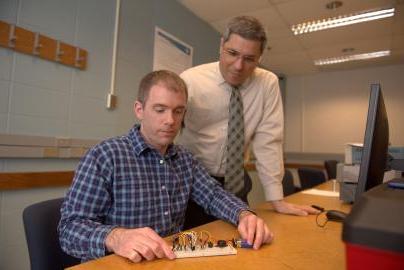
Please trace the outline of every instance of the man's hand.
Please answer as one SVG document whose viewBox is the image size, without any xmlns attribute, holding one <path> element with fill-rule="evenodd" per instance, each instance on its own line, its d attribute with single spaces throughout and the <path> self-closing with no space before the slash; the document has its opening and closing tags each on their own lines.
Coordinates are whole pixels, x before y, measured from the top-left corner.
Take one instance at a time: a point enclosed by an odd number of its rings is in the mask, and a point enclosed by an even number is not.
<svg viewBox="0 0 404 270">
<path fill-rule="evenodd" d="M 276 211 L 280 213 L 287 214 L 302 216 L 306 216 L 310 214 L 316 214 L 320 213 L 320 211 L 309 206 L 305 205 L 298 205 L 290 203 L 288 203 L 283 200 L 278 200 L 280 201 L 273 201 L 271 202 Z"/>
<path fill-rule="evenodd" d="M 239 220 L 238 229 L 241 238 L 247 240 L 248 244 L 253 244 L 253 249 L 259 249 L 262 244 L 269 243 L 273 240 L 273 234 L 263 220 L 252 213 L 248 211 L 242 211 L 239 216 Z"/>
<path fill-rule="evenodd" d="M 134 262 L 140 262 L 144 258 L 148 260 L 152 260 L 156 258 L 163 258 L 174 259 L 175 255 L 167 243 L 153 230 L 147 227 L 145 228 L 131 229 L 117 228 L 112 230 L 108 235 L 105 242 L 108 251 L 113 252 L 116 254 L 127 258 Z"/>
</svg>

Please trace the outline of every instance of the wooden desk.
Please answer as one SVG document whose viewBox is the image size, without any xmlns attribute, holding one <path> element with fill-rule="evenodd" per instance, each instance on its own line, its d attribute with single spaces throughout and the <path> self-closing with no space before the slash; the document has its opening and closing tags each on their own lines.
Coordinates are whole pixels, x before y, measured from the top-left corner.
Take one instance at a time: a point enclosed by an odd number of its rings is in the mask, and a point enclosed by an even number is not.
<svg viewBox="0 0 404 270">
<path fill-rule="evenodd" d="M 172 260 L 162 259 L 151 261 L 146 261 L 136 264 L 116 255 L 111 255 L 69 268 L 73 270 L 95 270 L 112 269 L 117 270 L 132 269 L 159 269 L 194 270 L 199 269 L 203 270 L 230 269 L 269 269 L 273 270 L 284 269 L 345 269 L 345 252 L 343 243 L 341 239 L 342 223 L 328 222 L 324 228 L 316 226 L 316 216 L 301 217 L 278 214 L 271 210 L 268 203 L 264 203 L 255 208 L 259 216 L 264 218 L 275 235 L 273 243 L 263 246 L 260 250 L 238 249 L 238 255 L 181 259 Z M 335 209 L 350 212 L 350 205 L 341 203 L 338 198 L 317 196 L 298 193 L 287 197 L 286 201 L 295 203 L 320 205 L 326 209 Z M 238 235 L 235 227 L 222 221 L 217 221 L 195 228 L 195 230 L 207 229 L 215 238 L 229 239 Z M 321 189 L 331 190 L 333 184 L 328 182 L 317 187 Z"/>
</svg>

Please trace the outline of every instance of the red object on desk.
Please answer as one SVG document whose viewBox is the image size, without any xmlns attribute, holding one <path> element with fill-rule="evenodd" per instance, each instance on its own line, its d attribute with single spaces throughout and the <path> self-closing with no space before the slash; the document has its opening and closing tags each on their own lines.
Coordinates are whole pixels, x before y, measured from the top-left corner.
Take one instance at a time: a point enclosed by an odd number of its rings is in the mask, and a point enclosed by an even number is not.
<svg viewBox="0 0 404 270">
<path fill-rule="evenodd" d="M 355 202 L 350 213 L 344 221 L 342 237 L 346 247 L 347 270 L 357 270 L 361 269 L 372 270 L 380 269 L 385 270 L 404 270 L 404 189 L 397 189 L 389 187 L 387 182 L 371 189 L 362 195 L 359 201 Z"/>
<path fill-rule="evenodd" d="M 404 253 L 395 252 L 370 248 L 364 246 L 348 244 L 346 246 L 347 270 L 363 270 L 361 269 L 371 270 L 375 269 L 402 270 L 404 269 Z"/>
</svg>

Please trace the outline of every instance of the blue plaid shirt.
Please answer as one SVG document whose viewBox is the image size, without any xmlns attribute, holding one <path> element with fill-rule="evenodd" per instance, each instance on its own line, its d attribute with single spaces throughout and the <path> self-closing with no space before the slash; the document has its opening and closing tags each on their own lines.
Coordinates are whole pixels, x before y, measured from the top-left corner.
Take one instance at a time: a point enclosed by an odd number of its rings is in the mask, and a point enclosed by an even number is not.
<svg viewBox="0 0 404 270">
<path fill-rule="evenodd" d="M 218 182 L 212 178 L 191 153 L 180 146 L 170 145 L 167 150 L 165 156 L 146 143 L 140 134 L 138 124 L 130 130 L 129 135 L 109 139 L 97 145 L 89 151 L 78 166 L 72 185 L 67 194 L 61 209 L 61 218 L 58 229 L 61 245 L 64 251 L 76 257 L 82 258 L 83 261 L 106 255 L 105 239 L 109 232 L 116 227 L 134 228 L 149 227 L 155 230 L 160 236 L 164 237 L 178 232 L 182 229 L 186 207 L 190 198 L 203 207 L 205 211 L 221 219 L 237 224 L 239 212 L 249 207 L 233 195 L 223 190 Z"/>
</svg>

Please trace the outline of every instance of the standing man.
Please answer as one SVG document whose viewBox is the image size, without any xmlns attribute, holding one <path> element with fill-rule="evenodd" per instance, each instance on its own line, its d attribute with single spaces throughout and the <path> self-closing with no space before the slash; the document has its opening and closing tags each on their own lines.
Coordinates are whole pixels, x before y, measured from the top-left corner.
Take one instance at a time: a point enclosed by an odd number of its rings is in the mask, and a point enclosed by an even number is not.
<svg viewBox="0 0 404 270">
<path fill-rule="evenodd" d="M 267 39 L 263 26 L 256 18 L 245 16 L 240 16 L 232 19 L 229 23 L 221 40 L 219 62 L 210 63 L 191 68 L 180 74 L 188 85 L 189 96 L 187 113 L 185 117 L 185 127 L 179 139 L 180 144 L 186 146 L 207 169 L 212 176 L 221 181 L 225 188 L 246 201 L 248 192 L 252 188 L 245 185 L 252 182 L 243 168 L 243 156 L 251 146 L 256 159 L 256 166 L 265 194 L 266 200 L 270 201 L 277 212 L 286 214 L 303 215 L 318 213 L 318 211 L 308 206 L 301 206 L 288 203 L 283 200 L 282 178 L 284 173 L 282 148 L 283 140 L 283 116 L 282 103 L 277 76 L 266 70 L 257 67 L 266 45 Z M 195 204 L 190 204 L 187 213 L 186 226 L 191 227 L 211 221 L 211 218 L 197 214 L 201 212 Z"/>
<path fill-rule="evenodd" d="M 155 71 L 145 76 L 140 83 L 138 98 L 134 105 L 134 113 L 141 122 L 131 129 L 127 135 L 113 138 L 104 141 L 92 148 L 81 161 L 76 171 L 72 185 L 67 194 L 61 210 L 61 219 L 58 229 L 61 246 L 65 252 L 84 261 L 103 256 L 109 253 L 115 253 L 136 262 L 146 259 L 165 258 L 173 259 L 175 256 L 169 245 L 161 238 L 182 230 L 187 203 L 190 197 L 207 212 L 217 217 L 238 226 L 239 234 L 257 249 L 263 244 L 271 241 L 273 236 L 262 219 L 250 212 L 248 206 L 232 194 L 224 190 L 206 171 L 190 152 L 172 143 L 180 128 L 186 110 L 187 98 L 187 88 L 182 79 L 171 71 Z"/>
</svg>

